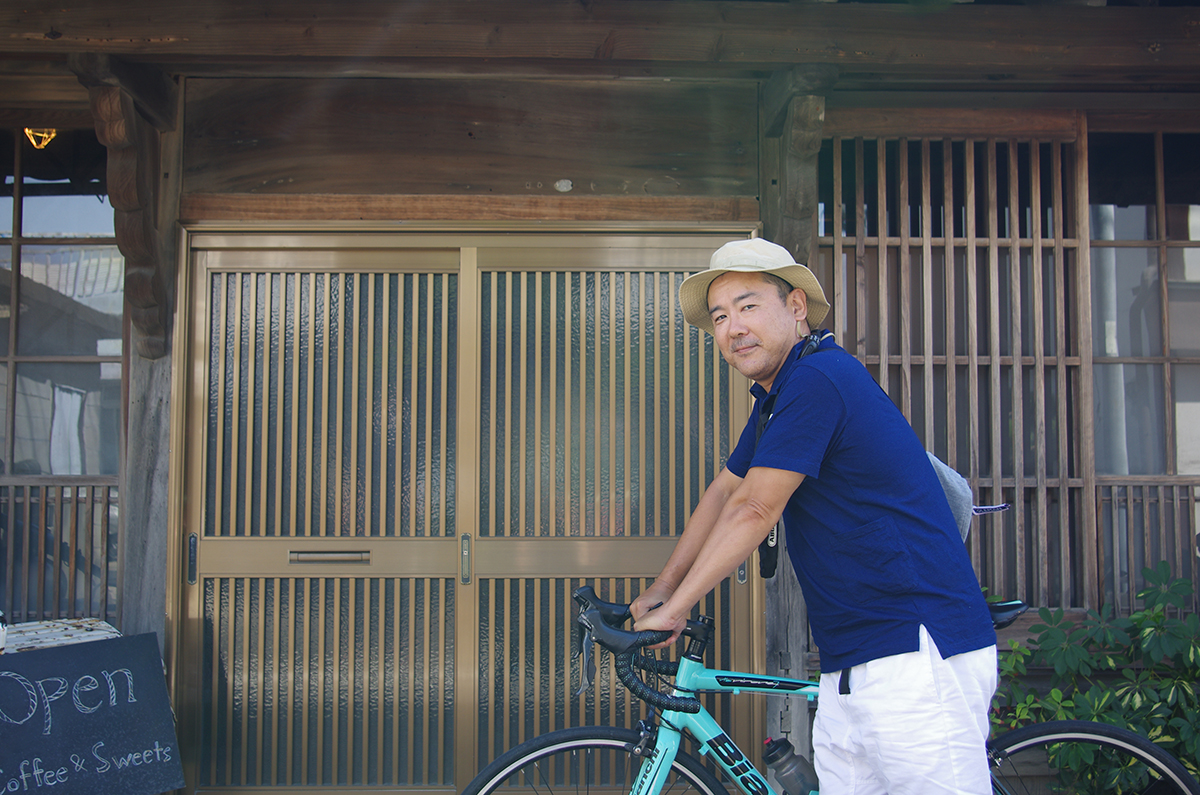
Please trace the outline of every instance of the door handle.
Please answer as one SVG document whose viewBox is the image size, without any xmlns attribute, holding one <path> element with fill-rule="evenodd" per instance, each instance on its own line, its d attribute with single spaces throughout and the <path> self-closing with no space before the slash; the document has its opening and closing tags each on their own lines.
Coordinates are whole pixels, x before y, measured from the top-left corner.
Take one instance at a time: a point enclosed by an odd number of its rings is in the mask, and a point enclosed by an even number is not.
<svg viewBox="0 0 1200 795">
<path fill-rule="evenodd" d="M 351 551 L 298 551 L 294 550 L 289 552 L 289 563 L 306 564 L 333 564 L 362 563 L 369 564 L 371 554 L 369 550 Z"/>
<path fill-rule="evenodd" d="M 198 537 L 197 533 L 190 533 L 188 537 L 187 581 L 189 585 L 195 585 L 198 577 Z"/>
<path fill-rule="evenodd" d="M 471 538 L 470 534 L 462 534 L 460 538 L 461 551 L 460 568 L 460 582 L 465 585 L 470 584 L 472 572 L 471 563 Z"/>
</svg>

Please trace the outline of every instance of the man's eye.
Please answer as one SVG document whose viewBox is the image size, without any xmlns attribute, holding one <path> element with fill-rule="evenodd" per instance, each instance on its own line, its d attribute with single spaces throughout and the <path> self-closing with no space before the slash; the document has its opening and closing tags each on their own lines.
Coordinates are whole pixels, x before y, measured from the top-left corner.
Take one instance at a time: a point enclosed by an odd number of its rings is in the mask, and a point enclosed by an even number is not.
<svg viewBox="0 0 1200 795">
<path fill-rule="evenodd" d="M 726 315 L 720 314 L 722 315 L 717 315 L 713 316 L 713 321 L 714 325 L 722 321 L 726 318 Z"/>
</svg>

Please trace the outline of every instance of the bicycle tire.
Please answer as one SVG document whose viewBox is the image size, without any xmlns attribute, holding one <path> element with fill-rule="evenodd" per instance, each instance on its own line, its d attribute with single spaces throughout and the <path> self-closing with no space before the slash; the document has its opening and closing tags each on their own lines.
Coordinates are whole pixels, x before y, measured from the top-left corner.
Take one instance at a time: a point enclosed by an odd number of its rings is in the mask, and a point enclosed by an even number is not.
<svg viewBox="0 0 1200 795">
<path fill-rule="evenodd" d="M 1084 793 L 1097 792 L 1115 793 L 1130 792 L 1158 795 L 1200 795 L 1200 786 L 1180 761 L 1146 738 L 1131 731 L 1106 724 L 1086 721 L 1063 720 L 1031 725 L 1010 731 L 989 743 L 989 758 L 992 768 L 993 789 L 999 795 L 1022 795 L 1035 792 L 1059 791 Z"/>
<path fill-rule="evenodd" d="M 592 726 L 564 729 L 535 737 L 511 749 L 484 768 L 464 789 L 462 795 L 488 795 L 526 791 L 543 795 L 567 792 L 630 791 L 642 761 L 632 753 L 640 738 L 638 731 L 627 728 Z M 721 781 L 698 760 L 681 749 L 672 765 L 672 770 L 661 791 L 663 795 L 682 795 L 687 792 L 702 795 L 729 795 Z"/>
</svg>

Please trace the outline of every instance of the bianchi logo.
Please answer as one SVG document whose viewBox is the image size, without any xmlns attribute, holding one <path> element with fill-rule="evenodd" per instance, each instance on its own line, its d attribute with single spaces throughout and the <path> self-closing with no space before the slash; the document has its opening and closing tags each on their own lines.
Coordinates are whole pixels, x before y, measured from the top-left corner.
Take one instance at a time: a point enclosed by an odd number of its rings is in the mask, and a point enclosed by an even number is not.
<svg viewBox="0 0 1200 795">
<path fill-rule="evenodd" d="M 741 751 L 725 734 L 721 734 L 706 743 L 717 758 L 725 767 L 730 775 L 736 779 L 740 787 L 749 795 L 767 795 L 769 788 L 767 783 L 753 766 L 748 762 Z"/>
</svg>

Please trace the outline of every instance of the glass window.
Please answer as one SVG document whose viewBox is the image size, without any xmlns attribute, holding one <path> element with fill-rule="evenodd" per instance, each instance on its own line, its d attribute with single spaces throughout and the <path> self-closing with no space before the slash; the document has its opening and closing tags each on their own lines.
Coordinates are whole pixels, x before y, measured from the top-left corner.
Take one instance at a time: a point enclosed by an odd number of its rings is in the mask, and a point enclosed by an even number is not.
<svg viewBox="0 0 1200 795">
<path fill-rule="evenodd" d="M 99 347 L 102 341 L 116 340 L 119 346 L 122 329 L 124 260 L 116 247 L 100 245 L 24 245 L 21 250 L 22 289 L 18 336 L 18 354 L 23 355 L 101 355 Z"/>
<path fill-rule="evenodd" d="M 118 475 L 121 382 L 119 370 L 103 369 L 100 363 L 22 363 L 17 365 L 15 382 L 13 475 Z"/>
<path fill-rule="evenodd" d="M 0 172 L 4 177 L 3 190 L 0 190 L 0 236 L 12 236 L 14 178 L 13 160 L 14 154 L 13 135 L 10 130 L 0 130 Z"/>
<path fill-rule="evenodd" d="M 1153 133 L 1145 134 L 1097 134 L 1089 137 L 1090 216 L 1092 227 L 1092 303 L 1096 401 L 1097 473 L 1114 475 L 1173 474 L 1200 475 L 1200 366 L 1194 363 L 1200 355 L 1200 156 L 1200 134 Z M 1110 362 L 1114 357 L 1148 357 L 1156 361 L 1135 365 Z M 1176 454 L 1169 460 L 1165 450 L 1173 444 Z M 1149 246 L 1129 245 L 1138 240 L 1153 241 Z M 1183 362 L 1171 362 L 1167 357 L 1180 357 Z"/>
<path fill-rule="evenodd" d="M 68 183 L 32 183 L 27 180 L 24 186 L 22 232 L 25 237 L 112 237 L 114 233 L 114 211 L 106 196 L 76 195 L 41 195 L 29 192 L 35 188 L 55 188 L 69 190 L 72 186 Z"/>
<path fill-rule="evenodd" d="M 1098 240 L 1149 240 L 1157 237 L 1154 135 L 1149 134 L 1098 133 L 1089 136 L 1089 203 L 1092 207 L 1092 238 Z M 1096 211 L 1097 207 L 1108 208 L 1098 218 Z"/>
<path fill-rule="evenodd" d="M 1095 407 L 1096 465 L 1098 475 L 1152 475 L 1165 473 L 1165 426 L 1162 369 L 1154 365 L 1112 364 L 1097 364 L 1094 369 L 1095 387 Z"/>
<path fill-rule="evenodd" d="M 1091 251 L 1092 268 L 1093 342 L 1094 355 L 1101 357 L 1124 356 L 1162 356 L 1162 314 L 1156 250 L 1147 248 L 1112 248 L 1096 246 Z"/>
<path fill-rule="evenodd" d="M 16 621 L 89 615 L 112 620 L 120 607 L 115 585 L 105 590 L 97 572 L 110 572 L 118 557 L 121 520 L 116 502 L 122 473 L 123 297 L 124 261 L 114 243 L 114 215 L 106 196 L 106 151 L 89 128 L 77 130 L 36 130 L 31 136 L 20 128 L 0 132 L 0 165 L 5 181 L 0 193 L 0 469 L 8 495 L 19 494 L 31 516 L 45 510 L 48 516 L 70 515 L 70 539 L 47 525 L 46 546 L 85 538 L 89 527 L 102 533 L 84 544 L 60 573 L 78 598 L 57 598 L 58 590 L 25 589 L 10 607 Z M 0 593 L 7 575 L 16 583 L 47 579 L 37 557 L 18 554 L 0 578 Z"/>
<path fill-rule="evenodd" d="M 11 308 L 12 262 L 12 249 L 10 243 L 2 243 L 0 247 L 0 356 L 6 356 L 9 352 L 9 335 Z"/>
<path fill-rule="evenodd" d="M 1200 204 L 1171 204 L 1166 206 L 1165 212 L 1166 222 L 1166 236 L 1168 240 L 1185 241 L 1200 241 Z"/>
<path fill-rule="evenodd" d="M 4 193 L 0 194 L 0 237 L 8 237 L 12 235 L 13 206 L 12 191 L 12 177 L 6 178 Z"/>
<path fill-rule="evenodd" d="M 1166 208 L 1166 237 L 1171 240 L 1200 241 L 1200 134 L 1163 134 L 1163 157 L 1164 189 Z"/>
<path fill-rule="evenodd" d="M 26 139 L 22 138 L 22 237 L 111 237 L 114 233 L 113 211 L 106 198 L 106 149 L 100 145 L 93 130 L 61 130 L 41 149 L 37 149 Z"/>
<path fill-rule="evenodd" d="M 1171 349 L 1172 355 L 1193 357 L 1200 356 L 1200 249 L 1170 250 L 1169 255 L 1175 255 L 1181 262 L 1182 268 L 1168 267 L 1168 291 Z"/>
<path fill-rule="evenodd" d="M 1176 414 L 1176 456 L 1177 473 L 1184 475 L 1200 475 L 1200 365 L 1180 365 L 1173 369 L 1174 402 Z"/>
<path fill-rule="evenodd" d="M 7 386 L 8 376 L 8 368 L 0 364 L 0 417 L 7 417 L 7 402 L 8 390 Z M 6 443 L 7 441 L 6 426 L 0 422 L 0 474 L 8 474 L 9 470 L 8 462 L 6 458 L 8 447 Z"/>
<path fill-rule="evenodd" d="M 1153 206 L 1141 206 L 1123 207 L 1116 205 L 1092 205 L 1092 228 L 1093 240 L 1110 240 L 1135 241 L 1152 240 L 1156 238 L 1156 220 Z"/>
</svg>

